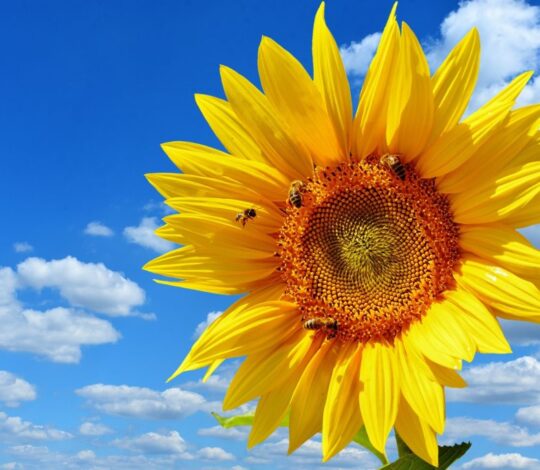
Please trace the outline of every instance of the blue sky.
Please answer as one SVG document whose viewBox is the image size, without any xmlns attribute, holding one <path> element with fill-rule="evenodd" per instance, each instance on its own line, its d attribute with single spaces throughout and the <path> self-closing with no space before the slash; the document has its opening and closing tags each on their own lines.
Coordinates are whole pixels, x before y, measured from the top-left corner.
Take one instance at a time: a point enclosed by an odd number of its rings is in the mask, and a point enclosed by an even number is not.
<svg viewBox="0 0 540 470">
<path fill-rule="evenodd" d="M 219 146 L 195 105 L 192 94 L 198 92 L 222 96 L 218 72 L 219 63 L 231 66 L 256 82 L 257 47 L 263 33 L 280 42 L 310 68 L 312 21 L 319 2 L 119 1 L 5 1 L 0 9 L 0 150 L 3 178 L 0 187 L 0 318 L 0 468 L 196 468 L 223 469 L 312 468 L 320 462 L 317 438 L 291 457 L 286 457 L 286 436 L 282 431 L 251 453 L 245 450 L 245 429 L 223 432 L 208 413 L 216 409 L 237 363 L 226 364 L 206 386 L 200 383 L 200 373 L 189 373 L 169 384 L 164 383 L 188 350 L 199 325 L 235 299 L 156 285 L 141 266 L 168 246 L 152 236 L 152 229 L 167 212 L 143 174 L 173 170 L 158 144 L 172 140 L 188 140 Z M 540 328 L 517 324 L 507 327 L 515 353 L 505 357 L 481 356 L 463 372 L 472 386 L 465 391 L 448 393 L 448 433 L 440 441 L 473 440 L 473 447 L 461 464 L 462 468 L 540 468 Z M 471 110 L 521 71 L 538 68 L 540 48 L 540 3 L 511 0 L 473 0 L 467 2 L 403 0 L 397 14 L 411 25 L 424 45 L 434 67 L 471 25 L 479 26 L 483 47 L 482 70 Z M 327 20 L 342 50 L 356 95 L 392 2 L 327 1 Z M 360 449 L 351 447 L 324 467 L 329 468 L 370 468 L 376 463 Z M 522 104 L 540 101 L 540 81 L 534 81 L 525 91 Z M 540 246 L 540 227 L 525 231 Z"/>
</svg>

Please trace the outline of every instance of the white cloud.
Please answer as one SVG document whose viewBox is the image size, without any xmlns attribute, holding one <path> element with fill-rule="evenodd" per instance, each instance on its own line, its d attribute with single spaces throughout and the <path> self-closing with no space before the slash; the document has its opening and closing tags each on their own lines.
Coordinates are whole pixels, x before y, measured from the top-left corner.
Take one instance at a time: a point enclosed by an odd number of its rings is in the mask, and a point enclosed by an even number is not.
<svg viewBox="0 0 540 470">
<path fill-rule="evenodd" d="M 215 408 L 216 404 L 207 402 L 203 395 L 177 388 L 170 388 L 161 392 L 147 388 L 122 385 L 93 384 L 77 389 L 76 393 L 87 400 L 90 405 L 98 410 L 109 414 L 123 416 L 148 419 L 177 419 L 194 413 L 201 410 L 208 411 Z"/>
<path fill-rule="evenodd" d="M 64 440 L 73 437 L 70 433 L 48 426 L 36 425 L 28 421 L 24 421 L 19 417 L 9 417 L 5 412 L 0 412 L 0 434 L 4 439 L 13 440 L 53 440 Z"/>
<path fill-rule="evenodd" d="M 7 406 L 14 407 L 18 406 L 21 401 L 30 401 L 36 399 L 36 393 L 35 388 L 33 385 L 9 372 L 5 371 L 0 371 L 0 401 L 4 402 Z"/>
<path fill-rule="evenodd" d="M 525 457 L 518 453 L 498 454 L 489 453 L 481 457 L 476 458 L 462 465 L 462 469 L 519 469 L 536 470 L 540 469 L 540 460 L 532 458 Z"/>
<path fill-rule="evenodd" d="M 130 242 L 153 250 L 159 253 L 163 253 L 174 248 L 174 244 L 159 237 L 153 232 L 159 227 L 156 217 L 143 217 L 139 225 L 126 227 L 123 232 L 126 239 Z"/>
<path fill-rule="evenodd" d="M 96 453 L 91 450 L 81 450 L 83 451 L 79 451 L 76 455 L 77 458 L 84 461 L 90 460 L 94 460 L 96 457 Z"/>
<path fill-rule="evenodd" d="M 519 422 L 530 425 L 536 426 L 540 426 L 540 406 L 534 406 L 519 408 L 516 414 L 516 418 Z"/>
<path fill-rule="evenodd" d="M 361 41 L 357 42 L 353 41 L 347 45 L 342 45 L 340 48 L 340 53 L 347 73 L 352 77 L 363 77 L 367 72 L 370 63 L 374 55 L 381 37 L 381 33 L 374 33 L 364 37 Z"/>
<path fill-rule="evenodd" d="M 100 436 L 114 432 L 110 428 L 104 425 L 98 423 L 88 422 L 83 422 L 79 428 L 79 434 L 87 436 Z"/>
<path fill-rule="evenodd" d="M 489 419 L 488 420 L 463 417 L 447 419 L 446 427 L 444 435 L 445 440 L 452 442 L 460 441 L 472 436 L 482 436 L 496 443 L 516 447 L 527 447 L 540 445 L 540 433 L 532 434 L 525 428 L 506 422 L 500 422 Z"/>
<path fill-rule="evenodd" d="M 13 248 L 15 252 L 20 253 L 27 253 L 33 251 L 34 247 L 30 244 L 27 242 L 17 242 L 13 244 Z"/>
<path fill-rule="evenodd" d="M 465 402 L 518 404 L 523 405 L 540 403 L 540 361 L 528 355 L 508 362 L 495 362 L 468 368 L 462 374 L 470 386 L 463 389 L 449 389 L 447 393 L 449 401 Z"/>
<path fill-rule="evenodd" d="M 182 458 L 190 459 L 193 458 L 187 451 L 187 446 L 185 441 L 177 431 L 171 431 L 167 434 L 151 432 L 136 437 L 116 439 L 111 443 L 115 446 L 137 452 L 152 454 L 174 454 Z"/>
<path fill-rule="evenodd" d="M 35 353 L 56 362 L 75 363 L 79 361 L 81 356 L 81 346 L 115 342 L 119 339 L 120 335 L 109 322 L 71 309 L 58 307 L 44 311 L 40 311 L 24 308 L 16 298 L 16 291 L 20 286 L 20 281 L 16 273 L 10 268 L 0 268 L 0 317 L 2 324 L 0 331 L 0 348 L 12 351 L 21 351 Z"/>
<path fill-rule="evenodd" d="M 58 289 L 60 293 L 71 305 L 114 316 L 126 316 L 132 314 L 132 308 L 143 304 L 145 299 L 145 293 L 136 283 L 124 277 L 121 273 L 110 270 L 103 263 L 84 263 L 73 257 L 69 256 L 62 259 L 49 261 L 39 258 L 28 258 L 17 266 L 17 272 L 20 284 L 37 289 L 41 289 L 46 287 Z"/>
<path fill-rule="evenodd" d="M 197 434 L 201 436 L 218 438 L 232 440 L 236 440 L 243 441 L 247 440 L 248 435 L 248 431 L 244 427 L 240 428 L 225 428 L 219 425 L 208 428 L 202 428 L 197 431 Z"/>
<path fill-rule="evenodd" d="M 197 450 L 197 456 L 202 459 L 207 460 L 213 460 L 226 461 L 235 460 L 235 456 L 232 454 L 219 447 L 205 447 Z"/>
<path fill-rule="evenodd" d="M 85 235 L 104 237 L 112 237 L 114 234 L 113 230 L 105 225 L 98 221 L 93 221 L 88 223 L 84 230 Z"/>
<path fill-rule="evenodd" d="M 459 7 L 445 18 L 441 25 L 441 38 L 427 46 L 428 60 L 433 68 L 437 67 L 457 42 L 474 26 L 479 30 L 481 42 L 481 64 L 477 89 L 472 99 L 470 109 L 475 109 L 498 91 L 516 75 L 528 70 L 535 70 L 539 65 L 540 42 L 540 8 L 529 4 L 522 0 L 471 0 L 460 2 Z M 540 98 L 540 83 L 535 82 L 527 87 L 519 104 L 535 102 Z"/>
</svg>

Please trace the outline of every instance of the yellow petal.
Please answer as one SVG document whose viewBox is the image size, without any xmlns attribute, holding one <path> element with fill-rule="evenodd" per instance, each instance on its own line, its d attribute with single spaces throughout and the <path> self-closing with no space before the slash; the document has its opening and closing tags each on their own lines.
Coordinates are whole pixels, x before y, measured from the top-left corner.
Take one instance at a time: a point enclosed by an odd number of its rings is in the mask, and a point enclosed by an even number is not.
<svg viewBox="0 0 540 470">
<path fill-rule="evenodd" d="M 211 376 L 224 361 L 224 359 L 220 359 L 215 361 L 208 367 L 208 368 L 205 374 L 202 379 L 203 384 L 204 383 L 208 382 L 207 381 Z"/>
<path fill-rule="evenodd" d="M 220 217 L 240 225 L 243 229 L 243 232 L 249 231 L 255 228 L 266 233 L 272 233 L 280 230 L 283 220 L 283 215 L 274 204 L 270 204 L 262 199 L 258 201 L 254 200 L 235 199 L 231 197 L 226 198 L 210 197 L 195 197 L 185 196 L 166 199 L 166 204 L 180 213 L 193 214 L 203 214 L 209 216 Z M 236 216 L 249 208 L 254 209 L 256 212 L 254 217 L 246 221 L 245 225 L 236 220 Z"/>
<path fill-rule="evenodd" d="M 270 258 L 257 260 L 239 258 L 232 253 L 210 253 L 198 252 L 192 245 L 188 245 L 172 251 L 152 260 L 145 265 L 143 269 L 160 275 L 179 279 L 190 280 L 215 279 L 227 284 L 232 287 L 236 285 L 238 294 L 244 292 L 249 284 L 258 279 L 265 279 L 274 273 L 278 264 Z"/>
<path fill-rule="evenodd" d="M 453 208 L 455 222 L 466 224 L 478 224 L 502 221 L 514 215 L 529 215 L 536 221 L 540 221 L 540 160 L 526 164 L 517 170 L 511 169 L 510 173 L 502 172 L 496 180 L 481 184 L 462 192 L 448 195 Z"/>
<path fill-rule="evenodd" d="M 532 74 L 528 73 L 516 78 L 498 95 L 451 130 L 444 134 L 420 155 L 417 161 L 417 167 L 424 178 L 438 177 L 452 171 L 460 166 L 472 156 L 483 142 L 495 135 L 511 109 L 514 105 L 517 97 L 526 84 Z"/>
<path fill-rule="evenodd" d="M 446 58 L 432 78 L 432 82 L 435 111 L 430 141 L 437 139 L 440 135 L 452 129 L 458 122 L 467 106 L 475 86 L 478 74 L 480 58 L 480 42 L 477 29 L 473 28 L 454 48 Z"/>
<path fill-rule="evenodd" d="M 290 338 L 299 322 L 295 314 L 296 305 L 278 301 L 264 302 L 257 306 L 234 312 L 214 327 L 206 330 L 197 341 L 182 364 L 172 376 L 171 379 L 185 371 L 197 369 L 218 360 L 233 357 L 238 357 L 267 350 Z M 280 331 L 280 336 L 275 336 L 274 331 Z"/>
<path fill-rule="evenodd" d="M 325 6 L 323 1 L 316 14 L 313 32 L 313 59 L 314 81 L 322 96 L 340 146 L 340 155 L 348 158 L 350 136 L 352 124 L 352 105 L 351 94 L 346 73 L 336 41 L 327 26 L 324 18 Z"/>
<path fill-rule="evenodd" d="M 423 419 L 419 418 L 403 398 L 399 402 L 399 410 L 396 421 L 396 429 L 400 436 L 411 450 L 418 456 L 435 467 L 438 467 L 438 447 L 436 437 L 434 432 L 428 424 Z"/>
<path fill-rule="evenodd" d="M 447 297 L 449 302 L 455 306 L 454 317 L 464 328 L 465 332 L 473 339 L 477 346 L 478 351 L 482 353 L 510 353 L 511 349 L 498 322 L 488 310 L 483 303 L 474 296 L 463 289 L 459 288 L 454 291 L 448 293 Z"/>
<path fill-rule="evenodd" d="M 316 163 L 323 166 L 332 163 L 342 162 L 348 153 L 341 153 L 341 149 L 332 124 L 325 108 L 325 104 L 319 91 L 301 64 L 287 51 L 268 37 L 263 37 L 259 49 L 258 63 L 261 82 L 268 99 L 290 127 L 291 131 L 310 151 Z"/>
<path fill-rule="evenodd" d="M 432 305 L 422 322 L 422 327 L 425 335 L 432 335 L 436 337 L 439 344 L 443 344 L 452 352 L 451 354 L 461 359 L 464 359 L 470 362 L 474 357 L 476 350 L 476 345 L 468 333 L 459 322 L 455 319 L 455 306 L 446 299 L 443 301 Z"/>
<path fill-rule="evenodd" d="M 512 228 L 504 225 L 489 225 L 481 226 L 465 225 L 461 227 L 460 245 L 466 251 L 484 259 L 488 263 L 498 265 L 516 274 L 523 276 L 532 281 L 540 281 L 540 251 L 531 245 L 525 237 Z"/>
<path fill-rule="evenodd" d="M 185 173 L 201 176 L 212 177 L 217 179 L 230 178 L 248 187 L 257 187 L 260 193 L 273 200 L 286 200 L 289 184 L 289 180 L 275 168 L 261 162 L 244 160 L 232 158 L 228 155 L 213 149 L 186 142 L 170 142 L 162 145 L 163 150 L 175 164 Z"/>
<path fill-rule="evenodd" d="M 321 432 L 323 419 L 323 412 L 328 392 L 328 388 L 336 360 L 335 345 L 332 341 L 327 341 L 312 358 L 302 375 L 292 397 L 289 421 L 289 447 L 288 451 L 290 454 L 316 433 Z"/>
<path fill-rule="evenodd" d="M 364 348 L 362 356 L 362 364 L 360 374 L 363 390 L 360 395 L 360 406 L 362 415 L 370 441 L 377 450 L 384 454 L 387 437 L 396 419 L 401 377 L 396 352 L 392 346 L 375 343 Z"/>
<path fill-rule="evenodd" d="M 386 134 L 386 141 L 390 152 L 402 155 L 405 161 L 410 161 L 422 151 L 432 130 L 434 106 L 432 88 L 428 63 L 416 37 L 407 24 L 403 22 L 398 61 L 390 88 Z"/>
<path fill-rule="evenodd" d="M 455 370 L 444 367 L 427 359 L 426 360 L 436 379 L 440 384 L 446 387 L 457 388 L 463 388 L 467 386 L 467 384 L 465 381 Z"/>
<path fill-rule="evenodd" d="M 358 402 L 361 386 L 359 379 L 359 371 L 362 352 L 361 348 L 352 342 L 341 346 L 331 377 L 323 413 L 322 442 L 323 462 L 327 461 L 346 446 L 360 429 L 362 425 L 362 419 Z"/>
<path fill-rule="evenodd" d="M 195 97 L 196 102 L 203 115 L 215 134 L 225 147 L 232 155 L 249 160 L 266 161 L 259 147 L 249 135 L 242 125 L 227 101 L 214 97 L 206 95 L 196 94 Z"/>
<path fill-rule="evenodd" d="M 430 315 L 434 311 L 436 316 L 441 314 L 444 318 L 444 310 L 440 306 L 434 307 L 439 304 L 433 304 L 421 322 L 417 322 L 412 325 L 407 333 L 402 338 L 407 350 L 414 348 L 419 353 L 434 362 L 442 366 L 452 369 L 461 369 L 461 363 L 460 354 L 452 348 L 453 344 L 452 337 L 447 334 L 444 330 L 438 334 L 441 328 L 440 321 L 434 324 L 435 329 L 430 326 L 433 321 L 432 317 L 429 321 Z M 437 333 L 433 333 L 436 329 Z"/>
<path fill-rule="evenodd" d="M 506 167 L 519 167 L 524 164 L 537 159 L 538 151 L 538 145 L 534 145 L 536 133 L 539 127 L 540 111 L 540 105 L 532 105 L 509 112 L 504 122 L 494 135 L 490 136 L 475 152 L 468 161 L 455 170 L 439 178 L 437 184 L 439 191 L 447 193 L 454 193 L 466 190 L 483 182 L 496 180 L 500 172 Z"/>
<path fill-rule="evenodd" d="M 384 146 L 387 115 L 388 99 L 390 92 L 391 81 L 390 77 L 393 75 L 399 51 L 400 36 L 395 14 L 397 6 L 397 1 L 393 6 L 382 34 L 378 48 L 367 72 L 361 92 L 355 119 L 353 123 L 352 152 L 353 156 L 360 158 L 367 156 L 377 148 Z"/>
<path fill-rule="evenodd" d="M 289 409 L 292 395 L 297 385 L 300 374 L 297 369 L 282 385 L 262 396 L 258 403 L 252 427 L 248 439 L 248 449 L 253 447 L 263 441 L 273 433 L 283 420 Z"/>
<path fill-rule="evenodd" d="M 442 387 L 436 380 L 431 370 L 423 358 L 418 356 L 417 352 L 413 349 L 406 350 L 401 341 L 396 340 L 397 354 L 401 372 L 401 390 L 403 395 L 415 413 L 430 425 L 436 432 L 440 434 L 444 431 L 445 417 L 445 411 L 444 392 Z"/>
<path fill-rule="evenodd" d="M 499 315 L 508 318 L 519 319 L 531 321 L 540 321 L 540 290 L 532 283 L 521 278 L 498 266 L 494 266 L 467 255 L 462 263 L 460 275 L 456 275 L 456 282 L 477 296 L 484 302 L 497 310 Z"/>
<path fill-rule="evenodd" d="M 303 178 L 311 174 L 313 169 L 313 164 L 308 150 L 291 136 L 291 131 L 284 122 L 280 120 L 266 96 L 246 79 L 231 69 L 223 66 L 220 69 L 224 89 L 228 99 L 234 111 L 253 139 L 257 142 L 266 158 L 284 174 L 291 179 Z"/>
<path fill-rule="evenodd" d="M 303 330 L 298 320 L 299 329 L 288 340 L 276 347 L 257 353 L 249 354 L 236 373 L 228 389 L 223 402 L 223 410 L 229 410 L 258 397 L 262 396 L 279 387 L 293 375 L 298 367 L 312 356 L 318 348 L 320 343 L 304 330 Z M 275 331 L 280 332 L 280 337 L 284 336 L 285 330 L 280 329 L 262 333 L 252 329 L 251 335 L 265 337 L 276 336 Z"/>
</svg>

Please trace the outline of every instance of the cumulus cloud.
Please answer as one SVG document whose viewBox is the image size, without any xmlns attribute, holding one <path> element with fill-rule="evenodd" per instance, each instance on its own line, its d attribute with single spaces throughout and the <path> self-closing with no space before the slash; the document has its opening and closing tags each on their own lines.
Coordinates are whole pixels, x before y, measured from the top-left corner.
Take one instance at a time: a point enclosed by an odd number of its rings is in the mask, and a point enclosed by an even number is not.
<svg viewBox="0 0 540 470">
<path fill-rule="evenodd" d="M 207 402 L 203 395 L 177 388 L 170 388 L 161 392 L 147 388 L 122 385 L 93 384 L 77 389 L 76 393 L 87 400 L 88 404 L 98 410 L 113 415 L 158 420 L 177 419 L 194 413 L 198 411 L 208 411 L 215 408 L 217 404 Z"/>
<path fill-rule="evenodd" d="M 525 457 L 517 453 L 497 454 L 489 453 L 481 457 L 476 458 L 462 465 L 462 469 L 519 469 L 536 470 L 540 469 L 540 460 L 533 458 Z"/>
<path fill-rule="evenodd" d="M 114 234 L 113 230 L 105 225 L 98 221 L 93 221 L 88 223 L 84 230 L 85 235 L 104 237 L 112 237 Z"/>
<path fill-rule="evenodd" d="M 84 263 L 73 257 L 69 256 L 62 259 L 49 261 L 39 258 L 28 258 L 17 266 L 17 272 L 20 284 L 37 289 L 48 288 L 58 289 L 60 293 L 72 306 L 79 307 L 114 316 L 126 316 L 132 314 L 132 309 L 144 303 L 145 293 L 136 283 L 124 277 L 121 273 L 110 270 L 103 263 Z"/>
<path fill-rule="evenodd" d="M 11 351 L 21 351 L 35 353 L 55 362 L 74 363 L 79 362 L 81 355 L 81 346 L 101 344 L 115 342 L 119 339 L 120 335 L 109 322 L 83 313 L 70 308 L 59 307 L 43 311 L 25 308 L 16 298 L 16 291 L 20 286 L 20 279 L 16 272 L 9 268 L 0 268 L 0 317 L 2 321 L 2 327 L 0 331 L 0 348 Z"/>
<path fill-rule="evenodd" d="M 34 386 L 25 380 L 18 377 L 7 371 L 0 371 L 0 400 L 10 407 L 15 407 L 19 405 L 21 401 L 30 401 L 36 399 L 36 391 Z"/>
<path fill-rule="evenodd" d="M 448 418 L 444 436 L 445 440 L 456 442 L 474 436 L 481 436 L 499 444 L 515 447 L 527 447 L 540 445 L 540 433 L 532 434 L 525 428 L 506 422 L 500 422 L 490 419 L 478 419 L 466 417 Z"/>
<path fill-rule="evenodd" d="M 13 248 L 16 253 L 27 253 L 33 251 L 33 246 L 27 242 L 17 242 L 13 244 Z"/>
<path fill-rule="evenodd" d="M 340 53 L 347 73 L 352 77 L 363 77 L 367 72 L 370 63 L 376 51 L 382 33 L 374 33 L 364 37 L 364 38 L 358 42 L 353 41 L 347 45 L 342 45 L 340 48 Z"/>
<path fill-rule="evenodd" d="M 205 447 L 197 450 L 197 457 L 204 460 L 211 460 L 226 461 L 235 460 L 235 456 L 232 454 L 219 447 Z"/>
<path fill-rule="evenodd" d="M 150 249 L 159 253 L 163 253 L 174 248 L 174 244 L 159 237 L 154 233 L 159 226 L 156 217 L 143 217 L 138 226 L 129 226 L 125 228 L 123 232 L 126 239 L 130 242 Z"/>
<path fill-rule="evenodd" d="M 429 44 L 427 49 L 428 59 L 432 67 L 436 68 L 459 40 L 474 26 L 479 30 L 482 48 L 480 70 L 477 88 L 471 102 L 470 109 L 475 109 L 496 93 L 516 75 L 528 70 L 534 70 L 538 67 L 540 54 L 540 8 L 529 4 L 522 0 L 471 0 L 461 2 L 456 10 L 447 15 L 440 27 L 441 35 L 439 39 Z M 536 81 L 526 88 L 521 99 L 521 104 L 536 102 L 540 96 L 540 82 Z"/>
<path fill-rule="evenodd" d="M 449 401 L 486 403 L 513 404 L 523 405 L 540 403 L 540 362 L 533 357 L 526 356 L 507 362 L 494 362 L 468 368 L 462 374 L 470 386 L 463 389 L 449 389 L 447 394 Z"/>
<path fill-rule="evenodd" d="M 182 458 L 189 459 L 193 458 L 187 451 L 187 446 L 185 441 L 177 431 L 171 431 L 167 434 L 151 432 L 135 437 L 123 438 L 114 440 L 112 444 L 118 447 L 130 450 L 135 452 L 139 452 L 151 454 L 174 454 Z"/>
<path fill-rule="evenodd" d="M 12 417 L 3 412 L 0 412 L 0 435 L 7 440 L 20 440 L 24 441 L 29 440 L 50 440 L 55 441 L 68 439 L 73 437 L 70 433 L 57 429 L 53 427 L 38 425 L 23 420 L 19 417 Z"/>
<path fill-rule="evenodd" d="M 114 432 L 110 428 L 106 426 L 99 423 L 87 422 L 83 422 L 79 428 L 79 434 L 87 436 L 100 436 Z"/>
</svg>

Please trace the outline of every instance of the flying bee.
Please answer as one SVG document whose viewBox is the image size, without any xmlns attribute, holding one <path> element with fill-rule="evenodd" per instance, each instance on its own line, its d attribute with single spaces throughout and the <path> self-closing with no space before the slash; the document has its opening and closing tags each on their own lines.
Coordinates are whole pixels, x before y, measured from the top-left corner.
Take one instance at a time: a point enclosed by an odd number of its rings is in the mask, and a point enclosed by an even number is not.
<svg viewBox="0 0 540 470">
<path fill-rule="evenodd" d="M 245 226 L 248 220 L 253 219 L 257 216 L 255 209 L 251 208 L 248 208 L 241 212 L 236 215 L 235 220 L 237 222 L 241 221 L 243 227 L 244 226 Z"/>
<path fill-rule="evenodd" d="M 329 332 L 328 337 L 330 339 L 335 337 L 337 333 L 338 327 L 338 323 L 335 319 L 331 318 L 312 318 L 304 322 L 303 327 L 308 330 L 319 330 L 323 329 Z"/>
<path fill-rule="evenodd" d="M 302 205 L 302 192 L 305 186 L 303 182 L 299 180 L 295 180 L 291 183 L 288 195 L 288 199 L 290 204 L 299 209 Z"/>
<path fill-rule="evenodd" d="M 390 154 L 386 154 L 380 157 L 380 163 L 384 166 L 388 167 L 393 173 L 403 181 L 406 177 L 406 171 L 398 155 Z"/>
</svg>

